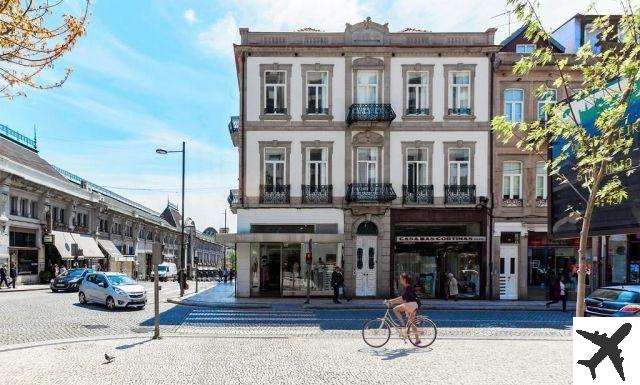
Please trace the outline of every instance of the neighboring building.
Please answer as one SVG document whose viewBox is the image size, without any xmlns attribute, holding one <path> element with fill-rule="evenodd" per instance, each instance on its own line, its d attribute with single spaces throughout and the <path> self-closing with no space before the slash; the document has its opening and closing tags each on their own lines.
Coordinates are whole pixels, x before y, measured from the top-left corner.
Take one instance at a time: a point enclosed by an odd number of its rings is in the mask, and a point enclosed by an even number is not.
<svg viewBox="0 0 640 385">
<path fill-rule="evenodd" d="M 560 43 L 565 48 L 563 53 L 572 54 L 576 54 L 578 50 L 584 43 L 589 42 L 594 53 L 600 53 L 603 49 L 605 50 L 612 45 L 618 44 L 618 39 L 612 36 L 602 40 L 601 30 L 593 30 L 593 24 L 594 20 L 603 15 L 587 15 L 578 13 L 564 23 L 552 33 L 552 37 Z M 609 20 L 612 25 L 616 26 L 620 19 L 620 15 L 610 15 Z"/>
<path fill-rule="evenodd" d="M 494 28 L 483 32 L 436 33 L 410 29 L 395 33 L 369 19 L 354 25 L 347 24 L 345 32 L 319 32 L 311 29 L 294 32 L 253 32 L 240 28 L 241 44 L 234 46 L 240 93 L 240 117 L 232 117 L 228 127 L 240 160 L 239 188 L 231 191 L 229 202 L 237 218 L 237 234 L 218 235 L 236 247 L 238 268 L 237 295 L 303 295 L 306 290 L 306 256 L 308 244 L 312 240 L 311 295 L 330 295 L 330 275 L 335 265 L 344 267 L 347 292 L 356 296 L 388 296 L 398 290 L 398 274 L 407 271 L 419 280 L 424 297 L 443 297 L 447 273 L 454 273 L 460 284 L 462 298 L 487 298 L 489 294 L 487 198 L 489 194 L 491 56 L 500 48 L 494 44 Z"/>
<path fill-rule="evenodd" d="M 0 263 L 16 263 L 18 270 L 18 283 L 37 283 L 41 271 L 51 271 L 54 264 L 70 266 L 85 265 L 126 272 L 139 278 L 148 278 L 151 266 L 152 243 L 164 243 L 164 261 L 177 261 L 180 248 L 180 230 L 176 225 L 163 219 L 159 213 L 66 171 L 51 165 L 38 155 L 35 139 L 30 139 L 0 124 Z M 224 248 L 208 237 L 198 237 L 198 253 L 205 252 L 210 254 L 209 248 Z"/>
</svg>

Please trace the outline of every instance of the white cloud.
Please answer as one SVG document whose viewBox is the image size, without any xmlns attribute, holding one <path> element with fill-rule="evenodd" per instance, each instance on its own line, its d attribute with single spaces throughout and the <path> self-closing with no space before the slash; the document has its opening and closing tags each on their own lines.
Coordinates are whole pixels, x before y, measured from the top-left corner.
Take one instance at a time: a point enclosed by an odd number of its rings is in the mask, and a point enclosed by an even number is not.
<svg viewBox="0 0 640 385">
<path fill-rule="evenodd" d="M 238 29 L 238 25 L 234 16 L 230 12 L 228 14 L 211 25 L 206 29 L 198 34 L 197 42 L 199 47 L 206 53 L 229 58 L 233 57 L 233 43 L 239 43 L 240 39 Z"/>
<path fill-rule="evenodd" d="M 184 11 L 184 17 L 189 24 L 193 24 L 197 22 L 198 20 L 194 9 L 188 9 Z"/>
</svg>

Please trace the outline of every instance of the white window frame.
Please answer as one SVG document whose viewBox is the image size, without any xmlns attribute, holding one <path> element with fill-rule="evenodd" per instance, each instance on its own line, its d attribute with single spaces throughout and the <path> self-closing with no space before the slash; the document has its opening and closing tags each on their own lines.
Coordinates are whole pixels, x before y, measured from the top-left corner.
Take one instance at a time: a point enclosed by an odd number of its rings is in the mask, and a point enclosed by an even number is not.
<svg viewBox="0 0 640 385">
<path fill-rule="evenodd" d="M 553 94 L 553 98 L 538 99 L 537 104 L 537 114 L 538 120 L 546 120 L 548 116 L 542 114 L 542 107 L 546 104 L 556 103 L 557 101 L 557 89 L 556 89 L 551 88 L 547 89 L 546 93 L 551 93 Z"/>
<path fill-rule="evenodd" d="M 503 161 L 502 194 L 503 199 L 523 199 L 522 188 L 523 164 L 521 161 Z M 519 165 L 519 173 L 511 172 L 507 173 L 505 165 L 510 163 Z M 515 182 L 516 178 L 519 179 L 517 183 Z M 516 194 L 516 184 L 517 186 L 517 194 Z M 508 192 L 507 194 L 504 192 Z"/>
<path fill-rule="evenodd" d="M 548 183 L 547 175 L 547 171 L 545 166 L 545 162 L 540 161 L 536 163 L 536 199 L 547 199 L 548 197 L 547 183 Z M 542 164 L 544 173 L 540 173 L 538 169 L 538 168 L 540 164 Z M 539 188 L 540 187 L 542 188 L 542 196 L 539 196 L 538 192 Z M 539 180 L 543 181 L 542 182 L 542 186 L 539 186 L 538 183 Z"/>
<path fill-rule="evenodd" d="M 276 172 L 277 168 L 277 164 L 283 164 L 283 182 L 282 186 L 287 186 L 287 178 L 286 151 L 287 151 L 286 147 L 264 147 L 263 159 L 264 169 L 262 178 L 264 187 L 267 187 L 266 181 L 267 167 L 269 164 L 273 164 L 274 175 L 273 176 L 273 187 L 278 186 Z M 266 152 L 269 150 L 283 150 L 283 160 L 268 160 L 266 157 Z"/>
<path fill-rule="evenodd" d="M 356 147 L 356 178 L 358 184 L 374 184 L 378 183 L 378 173 L 379 151 L 377 147 Z M 360 150 L 374 150 L 375 156 L 375 160 L 360 160 L 358 154 Z M 360 180 L 360 175 L 359 171 L 360 167 L 360 164 L 366 164 L 367 174 L 367 180 L 363 181 Z M 375 180 L 370 183 L 369 178 L 370 165 L 373 165 L 374 171 Z"/>
<path fill-rule="evenodd" d="M 447 158 L 448 163 L 447 164 L 449 174 L 448 177 L 448 181 L 451 185 L 451 175 L 450 171 L 451 169 L 451 165 L 455 165 L 457 170 L 457 179 L 455 185 L 460 185 L 460 175 L 461 165 L 467 164 L 468 175 L 467 176 L 468 181 L 467 185 L 471 185 L 471 148 L 467 147 L 457 147 L 448 149 Z M 451 161 L 450 155 L 452 150 L 466 150 L 468 153 L 468 161 Z"/>
<path fill-rule="evenodd" d="M 504 99 L 504 113 L 508 121 L 513 122 L 522 122 L 524 119 L 524 90 L 516 88 L 506 88 L 503 93 Z M 522 97 L 520 101 L 508 101 L 506 97 L 508 91 L 519 91 Z M 517 104 L 520 106 L 520 118 L 515 120 L 515 113 Z M 507 113 L 507 106 L 511 104 L 511 114 L 510 117 Z"/>
<path fill-rule="evenodd" d="M 25 198 L 20 198 L 19 203 L 19 215 L 23 217 L 29 217 L 30 203 L 29 199 Z"/>
<path fill-rule="evenodd" d="M 407 71 L 406 76 L 406 104 L 405 109 L 408 115 L 429 115 L 417 112 L 417 111 L 422 110 L 429 109 L 429 71 Z M 416 112 L 412 113 L 409 112 L 410 90 L 412 88 L 416 88 Z M 422 79 L 425 74 L 426 83 L 414 84 L 409 83 L 409 78 L 410 80 L 412 74 L 419 74 L 421 79 Z M 423 89 L 426 96 L 424 101 L 420 101 L 420 96 Z"/>
<path fill-rule="evenodd" d="M 516 53 L 525 54 L 530 54 L 534 52 L 536 50 L 537 46 L 536 44 L 528 43 L 526 44 L 516 44 Z"/>
<path fill-rule="evenodd" d="M 407 148 L 406 153 L 405 162 L 405 166 L 406 184 L 411 185 L 410 181 L 411 179 L 410 172 L 409 174 L 410 165 L 413 164 L 415 170 L 419 170 L 422 166 L 425 170 L 425 176 L 426 180 L 422 183 L 420 183 L 419 178 L 419 172 L 416 171 L 416 181 L 415 186 L 429 185 L 429 165 L 428 161 L 429 157 L 429 148 Z M 420 151 L 424 151 L 425 155 L 425 160 L 409 160 L 409 152 L 413 150 Z"/>
<path fill-rule="evenodd" d="M 273 115 L 274 114 L 285 114 L 285 112 L 275 112 L 278 107 L 278 93 L 276 88 L 282 87 L 283 89 L 282 97 L 284 99 L 282 104 L 285 110 L 288 108 L 287 103 L 287 71 L 283 70 L 265 70 L 263 75 L 264 77 L 264 102 L 263 111 L 267 114 Z M 267 73 L 273 73 L 276 72 L 284 74 L 284 83 L 267 83 Z M 274 87 L 274 112 L 269 113 L 266 110 L 268 98 L 268 93 L 267 91 L 269 87 Z"/>
<path fill-rule="evenodd" d="M 315 187 L 328 185 L 328 147 L 310 147 L 306 149 L 306 157 L 307 161 L 306 170 L 306 183 L 308 186 L 312 186 L 311 175 L 311 170 L 312 166 L 318 168 L 322 169 L 321 176 L 322 180 L 318 180 L 316 171 L 316 175 Z M 322 160 L 318 161 L 313 161 L 309 158 L 312 150 L 322 150 Z"/>
<path fill-rule="evenodd" d="M 355 75 L 356 77 L 356 102 L 359 104 L 370 104 L 369 100 L 365 102 L 358 99 L 360 86 L 366 88 L 366 95 L 369 95 L 369 91 L 370 93 L 372 88 L 375 96 L 375 101 L 373 104 L 379 103 L 378 96 L 378 89 L 380 81 L 379 71 L 375 70 L 358 70 Z M 375 74 L 376 82 L 375 84 L 368 84 L 370 83 L 362 84 L 359 83 L 359 74 L 365 74 L 363 73 Z"/>
<path fill-rule="evenodd" d="M 449 71 L 448 76 L 448 88 L 449 86 L 448 95 L 448 105 L 450 109 L 461 109 L 460 102 L 460 96 L 455 102 L 454 99 L 453 93 L 454 87 L 458 89 L 457 95 L 461 95 L 460 91 L 463 87 L 468 89 L 467 95 L 468 101 L 468 106 L 465 108 L 471 109 L 471 101 L 472 99 L 471 94 L 472 90 L 471 87 L 472 75 L 471 71 L 467 70 L 463 70 L 455 71 Z M 455 75 L 461 73 L 466 73 L 468 77 L 468 84 L 454 84 L 453 82 Z M 452 113 L 452 115 L 465 115 L 467 114 Z"/>
<path fill-rule="evenodd" d="M 327 113 L 323 112 L 309 112 L 307 109 L 309 105 L 309 88 L 315 88 L 316 96 L 316 111 L 321 111 L 329 109 L 328 101 L 329 95 L 328 93 L 329 89 L 328 85 L 329 77 L 329 71 L 319 71 L 311 70 L 305 72 L 306 86 L 306 98 L 305 109 L 307 114 L 324 115 Z M 321 73 L 325 75 L 324 78 L 325 83 L 319 84 L 309 84 L 309 73 Z M 319 106 L 317 94 L 318 95 L 319 90 L 323 92 L 322 105 Z"/>
</svg>

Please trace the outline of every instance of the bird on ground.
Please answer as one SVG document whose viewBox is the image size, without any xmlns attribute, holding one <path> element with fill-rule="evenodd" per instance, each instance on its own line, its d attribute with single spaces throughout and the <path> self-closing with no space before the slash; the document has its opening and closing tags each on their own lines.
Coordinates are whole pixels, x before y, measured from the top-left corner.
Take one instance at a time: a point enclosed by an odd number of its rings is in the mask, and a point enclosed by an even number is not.
<svg viewBox="0 0 640 385">
<path fill-rule="evenodd" d="M 115 359 L 115 357 L 113 356 L 111 356 L 105 353 L 104 356 L 104 357 L 106 361 L 106 363 L 112 363 Z"/>
</svg>

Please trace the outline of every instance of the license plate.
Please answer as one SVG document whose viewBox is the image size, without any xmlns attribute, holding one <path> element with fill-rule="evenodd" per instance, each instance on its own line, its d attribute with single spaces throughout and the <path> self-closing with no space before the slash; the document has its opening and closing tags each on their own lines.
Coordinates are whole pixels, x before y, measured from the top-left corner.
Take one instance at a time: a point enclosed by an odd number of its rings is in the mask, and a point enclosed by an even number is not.
<svg viewBox="0 0 640 385">
<path fill-rule="evenodd" d="M 56 284 L 56 287 L 65 287 L 65 284 Z"/>
</svg>

